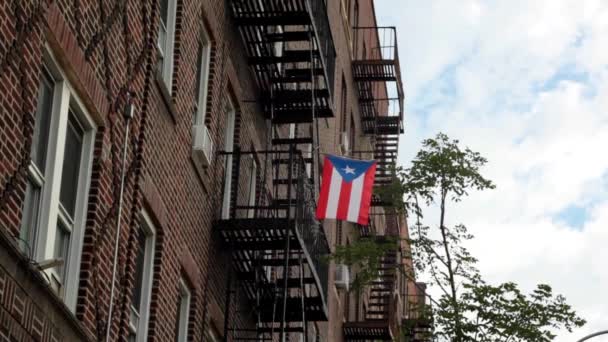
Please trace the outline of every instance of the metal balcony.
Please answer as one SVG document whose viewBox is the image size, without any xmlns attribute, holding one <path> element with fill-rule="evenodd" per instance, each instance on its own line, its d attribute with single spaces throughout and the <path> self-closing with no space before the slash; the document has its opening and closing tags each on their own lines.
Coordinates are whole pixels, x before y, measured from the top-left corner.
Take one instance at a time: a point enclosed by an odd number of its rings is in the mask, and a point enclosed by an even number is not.
<svg viewBox="0 0 608 342">
<path fill-rule="evenodd" d="M 385 186 L 391 184 L 394 180 L 394 170 L 396 163 L 399 141 L 399 136 L 403 131 L 403 90 L 398 53 L 397 37 L 395 27 L 354 27 L 353 39 L 355 43 L 354 52 L 354 59 L 352 65 L 354 79 L 357 85 L 362 124 L 364 133 L 372 136 L 374 140 L 374 148 L 371 157 L 377 161 L 376 177 L 375 186 Z"/>
<path fill-rule="evenodd" d="M 287 332 L 294 329 L 292 323 L 299 322 L 325 321 L 328 317 L 326 300 L 328 281 L 328 264 L 322 259 L 331 252 L 323 228 L 315 218 L 315 195 L 310 173 L 310 158 L 304 155 L 292 144 L 288 151 L 247 151 L 223 152 L 227 169 L 231 169 L 228 203 L 229 213 L 213 224 L 231 256 L 237 285 L 250 301 L 259 320 L 252 338 L 268 338 L 283 327 Z"/>
<path fill-rule="evenodd" d="M 396 82 L 397 92 L 401 98 L 403 93 L 401 86 L 401 74 L 399 62 L 398 51 L 397 36 L 395 27 L 354 27 L 355 50 L 353 64 L 353 76 L 356 82 Z"/>
<path fill-rule="evenodd" d="M 411 341 L 423 342 L 431 340 L 433 329 L 433 309 L 432 302 L 426 294 L 426 283 L 416 283 L 414 294 L 410 294 L 406 296 L 405 307 L 405 315 L 402 322 L 404 332 Z"/>
<path fill-rule="evenodd" d="M 389 251 L 382 257 L 377 279 L 369 284 L 369 288 L 366 292 L 365 304 L 366 302 L 364 320 L 355 322 L 346 322 L 343 326 L 343 333 L 346 341 L 393 341 L 399 334 L 396 317 L 396 308 L 397 310 L 395 289 L 396 283 L 396 266 L 398 262 L 398 251 Z M 384 237 L 378 237 L 380 241 Z"/>
<path fill-rule="evenodd" d="M 249 64 L 254 72 L 256 80 L 261 91 L 261 99 L 266 116 L 278 124 L 311 122 L 314 118 L 334 116 L 332 104 L 336 54 L 324 0 L 230 0 L 230 5 L 235 23 L 238 27 L 244 42 Z"/>
</svg>

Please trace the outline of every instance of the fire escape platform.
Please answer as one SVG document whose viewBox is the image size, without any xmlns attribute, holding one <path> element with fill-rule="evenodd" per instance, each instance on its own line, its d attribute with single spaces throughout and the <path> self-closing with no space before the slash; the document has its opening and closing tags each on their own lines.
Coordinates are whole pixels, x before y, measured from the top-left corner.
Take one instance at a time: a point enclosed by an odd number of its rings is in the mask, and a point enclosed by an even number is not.
<svg viewBox="0 0 608 342">
<path fill-rule="evenodd" d="M 361 322 L 350 322 L 344 323 L 343 328 L 344 337 L 346 341 L 376 340 L 388 341 L 392 341 L 393 337 L 388 321 L 363 321 Z"/>
<path fill-rule="evenodd" d="M 322 297 L 317 296 L 315 297 L 306 297 L 304 303 L 304 313 L 306 321 L 327 321 L 328 317 L 326 313 L 324 301 Z M 287 308 L 285 320 L 287 322 L 301 322 L 303 318 L 302 315 L 302 297 L 287 297 Z M 277 319 L 276 315 L 279 310 L 274 311 L 273 304 L 271 301 L 267 301 L 262 304 L 260 312 L 261 320 L 263 322 L 271 322 Z M 283 299 L 279 297 L 277 300 L 278 305 L 282 305 Z"/>
<path fill-rule="evenodd" d="M 231 248 L 234 267 L 237 272 L 237 276 L 244 286 L 246 292 L 252 299 L 255 294 L 256 288 L 262 288 L 262 292 L 266 298 L 264 302 L 273 303 L 271 293 L 283 288 L 296 288 L 302 284 L 315 286 L 317 295 L 305 297 L 304 314 L 307 320 L 324 321 L 328 320 L 327 307 L 325 302 L 323 286 L 303 238 L 299 235 L 294 219 L 278 218 L 235 218 L 216 221 L 214 227 L 226 245 Z M 278 278 L 269 283 L 270 279 L 255 279 L 255 268 L 263 266 L 280 267 L 300 267 L 300 258 L 303 265 L 307 265 L 307 269 L 310 275 L 302 278 L 296 277 L 284 279 Z M 287 306 L 286 321 L 295 322 L 302 319 L 302 297 L 297 296 L 287 299 Z M 262 322 L 270 322 L 273 318 L 272 311 L 273 305 L 262 305 L 260 312 Z M 286 258 L 281 255 L 285 247 L 287 231 L 290 231 L 290 257 Z M 256 254 L 264 252 L 276 256 L 272 258 L 256 259 Z M 282 299 L 278 298 L 278 303 L 282 306 Z"/>
<path fill-rule="evenodd" d="M 355 81 L 378 81 L 395 82 L 400 80 L 400 72 L 398 63 L 394 60 L 360 60 L 356 61 L 353 61 L 353 77 Z"/>
<path fill-rule="evenodd" d="M 233 12 L 235 23 L 242 26 L 265 26 L 288 25 L 308 25 L 311 21 L 311 17 L 307 10 L 305 0 L 262 1 L 238 0 L 233 0 Z"/>
</svg>

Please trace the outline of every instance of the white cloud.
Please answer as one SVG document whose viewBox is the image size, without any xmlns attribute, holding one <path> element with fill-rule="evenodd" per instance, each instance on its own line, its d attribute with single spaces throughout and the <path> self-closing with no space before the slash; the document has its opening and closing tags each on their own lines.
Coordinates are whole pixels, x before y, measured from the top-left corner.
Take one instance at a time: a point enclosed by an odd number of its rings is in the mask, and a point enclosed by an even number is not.
<svg viewBox="0 0 608 342">
<path fill-rule="evenodd" d="M 483 172 L 497 183 L 497 190 L 474 195 L 450 212 L 451 223 L 464 222 L 477 237 L 472 248 L 481 261 L 481 269 L 489 279 L 500 281 L 514 280 L 529 289 L 538 282 L 550 282 L 589 321 L 588 325 L 572 334 L 560 333 L 557 342 L 573 341 L 594 330 L 608 329 L 608 266 L 608 167 L 605 149 L 608 144 L 608 47 L 605 43 L 608 35 L 608 2 L 603 0 L 425 1 L 396 1 L 381 0 L 375 2 L 381 24 L 398 26 L 400 54 L 406 88 L 406 132 L 401 145 L 401 162 L 406 165 L 420 145 L 421 140 L 441 130 L 483 154 L 491 161 Z M 585 207 L 588 216 L 581 230 L 555 218 L 561 211 L 571 206 Z"/>
</svg>

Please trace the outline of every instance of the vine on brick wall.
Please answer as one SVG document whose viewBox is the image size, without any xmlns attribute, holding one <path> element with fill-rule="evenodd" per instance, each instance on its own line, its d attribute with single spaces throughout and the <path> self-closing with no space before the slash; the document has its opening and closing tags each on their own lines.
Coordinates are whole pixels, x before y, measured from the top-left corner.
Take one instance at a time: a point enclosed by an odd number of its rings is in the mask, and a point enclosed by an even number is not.
<svg viewBox="0 0 608 342">
<path fill-rule="evenodd" d="M 7 68 L 11 68 L 18 79 L 18 90 L 20 94 L 21 127 L 23 143 L 20 150 L 18 151 L 19 161 L 17 168 L 8 177 L 5 183 L 1 185 L 0 192 L 0 214 L 6 210 L 9 199 L 16 194 L 16 190 L 19 184 L 23 183 L 27 174 L 27 169 L 30 162 L 30 151 L 32 142 L 33 122 L 34 115 L 28 108 L 26 99 L 29 97 L 27 86 L 27 73 L 24 55 L 25 44 L 35 30 L 39 29 L 39 25 L 44 15 L 44 6 L 42 2 L 38 2 L 31 15 L 27 17 L 21 1 L 13 1 L 10 6 L 13 11 L 13 16 L 15 19 L 15 27 L 16 35 L 5 54 L 0 59 L 0 75 L 8 75 Z"/>
<path fill-rule="evenodd" d="M 105 336 L 108 316 L 104 317 L 103 312 L 107 312 L 109 303 L 102 300 L 100 287 L 101 283 L 99 268 L 101 240 L 116 224 L 118 217 L 119 194 L 121 177 L 121 158 L 122 134 L 117 134 L 119 115 L 127 104 L 131 96 L 137 96 L 131 91 L 134 80 L 145 70 L 145 65 L 151 63 L 150 57 L 151 53 L 150 44 L 153 21 L 153 14 L 148 14 L 147 5 L 143 2 L 139 2 L 140 6 L 144 41 L 133 62 L 132 55 L 132 37 L 129 28 L 129 17 L 126 9 L 128 2 L 119 0 L 115 2 L 110 15 L 106 17 L 101 0 L 99 4 L 101 21 L 101 30 L 95 33 L 85 49 L 85 55 L 88 61 L 101 42 L 102 48 L 103 65 L 105 72 L 106 93 L 110 103 L 108 133 L 110 137 L 110 146 L 112 190 L 112 201 L 110 207 L 102 217 L 101 229 L 94 234 L 93 240 L 92 279 L 95 303 L 96 333 L 99 339 Z M 115 79 L 111 68 L 108 50 L 108 34 L 117 23 L 121 23 L 123 27 L 122 33 L 125 44 L 126 55 L 127 77 L 124 83 L 119 88 L 116 97 L 112 95 L 111 80 Z M 143 137 L 144 117 L 139 119 L 139 126 L 131 126 L 130 138 L 131 152 L 136 155 L 124 166 L 126 167 L 124 184 L 134 186 L 138 183 L 141 154 L 143 153 L 141 142 Z M 123 309 L 119 322 L 124 322 L 126 317 L 124 313 L 128 300 L 124 287 L 128 285 L 125 262 L 118 262 L 123 266 L 119 268 L 116 283 L 116 291 L 122 295 L 115 297 L 115 305 L 118 301 Z M 120 257 L 129 261 L 133 254 L 134 228 L 131 232 L 128 242 L 127 254 Z M 136 220 L 136 212 L 137 200 L 133 197 L 131 216 L 125 224 L 131 228 Z M 145 79 L 143 104 L 147 104 L 147 95 L 150 82 L 148 73 Z M 141 113 L 145 114 L 143 107 Z"/>
<path fill-rule="evenodd" d="M 140 50 L 132 59 L 132 41 L 127 10 L 128 0 L 119 0 L 115 2 L 109 16 L 106 16 L 101 0 L 99 2 L 101 29 L 95 33 L 89 42 L 85 43 L 81 32 L 82 24 L 82 16 L 79 0 L 74 0 L 73 4 L 77 42 L 84 48 L 87 62 L 101 42 L 103 46 L 102 54 L 105 79 L 106 98 L 111 105 L 107 115 L 110 150 L 111 165 L 108 171 L 111 175 L 112 183 L 110 190 L 112 197 L 110 207 L 102 216 L 99 230 L 93 230 L 92 274 L 91 278 L 95 304 L 96 334 L 99 340 L 105 335 L 105 323 L 108 317 L 103 317 L 103 308 L 107 312 L 107 302 L 101 302 L 100 290 L 99 255 L 102 239 L 114 225 L 117 220 L 121 170 L 120 159 L 121 134 L 116 133 L 121 126 L 119 114 L 125 106 L 130 96 L 137 96 L 132 91 L 133 82 L 142 72 L 146 71 L 143 103 L 146 104 L 150 85 L 150 71 L 144 67 L 152 62 L 152 30 L 155 5 L 150 13 L 145 2 L 139 2 L 144 41 Z M 9 199 L 16 194 L 20 184 L 24 184 L 30 162 L 30 154 L 34 124 L 34 108 L 28 108 L 28 100 L 37 90 L 28 89 L 28 71 L 24 56 L 26 45 L 36 31 L 42 30 L 43 22 L 50 0 L 39 0 L 33 7 L 32 13 L 27 17 L 24 7 L 28 2 L 13 0 L 11 5 L 16 35 L 10 43 L 6 52 L 0 56 L 0 75 L 8 75 L 8 69 L 12 70 L 18 79 L 17 85 L 20 99 L 20 124 L 23 144 L 19 150 L 17 167 L 0 186 L 0 213 L 4 213 L 8 208 Z M 124 26 L 122 31 L 126 49 L 127 79 L 119 86 L 117 94 L 112 94 L 112 80 L 115 80 L 110 63 L 107 35 L 115 24 L 120 22 Z M 141 156 L 145 112 L 137 125 L 132 125 L 129 143 L 133 155 L 126 166 L 125 184 L 136 185 L 138 181 Z M 119 275 L 117 292 L 121 290 L 120 285 L 126 285 L 126 268 L 122 265 Z M 126 225 L 133 226 L 137 202 L 134 197 L 132 214 Z M 121 291 L 122 297 L 118 298 L 125 308 L 127 302 L 126 291 Z M 96 160 L 97 167 L 101 161 L 99 156 Z M 127 258 L 133 253 L 129 247 Z M 98 139 L 104 139 L 102 131 Z M 129 242 L 134 240 L 132 232 Z"/>
</svg>

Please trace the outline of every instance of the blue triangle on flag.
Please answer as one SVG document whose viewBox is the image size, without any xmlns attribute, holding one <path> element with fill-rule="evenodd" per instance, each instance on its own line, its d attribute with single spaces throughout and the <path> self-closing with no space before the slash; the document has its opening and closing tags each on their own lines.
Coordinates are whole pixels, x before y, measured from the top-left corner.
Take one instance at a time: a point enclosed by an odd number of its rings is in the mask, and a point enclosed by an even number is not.
<svg viewBox="0 0 608 342">
<path fill-rule="evenodd" d="M 376 161 L 370 160 L 360 160 L 328 155 L 328 159 L 330 160 L 337 172 L 338 172 L 345 182 L 350 182 L 357 178 L 366 172 Z"/>
</svg>

